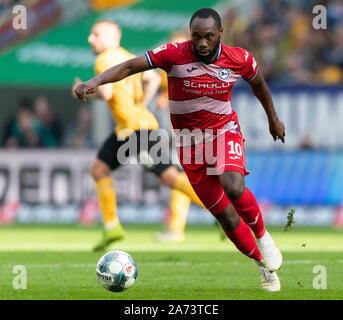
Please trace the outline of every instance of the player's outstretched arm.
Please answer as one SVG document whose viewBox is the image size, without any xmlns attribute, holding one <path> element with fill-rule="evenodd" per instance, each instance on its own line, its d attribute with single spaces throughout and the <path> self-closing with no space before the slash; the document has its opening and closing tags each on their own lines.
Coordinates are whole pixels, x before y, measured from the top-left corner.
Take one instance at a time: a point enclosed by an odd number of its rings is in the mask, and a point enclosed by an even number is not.
<svg viewBox="0 0 343 320">
<path fill-rule="evenodd" d="M 78 85 L 75 89 L 75 95 L 81 100 L 85 103 L 85 96 L 90 94 L 94 94 L 99 86 L 109 83 L 117 82 L 131 75 L 148 70 L 153 68 L 149 64 L 144 54 L 135 58 L 128 60 L 105 71 L 97 76 L 92 78 L 89 80 Z"/>
<path fill-rule="evenodd" d="M 258 99 L 261 103 L 267 115 L 269 124 L 269 130 L 274 140 L 280 139 L 284 144 L 285 140 L 285 126 L 283 122 L 278 118 L 273 102 L 270 91 L 262 75 L 258 73 L 253 80 L 249 81 L 248 82 L 254 94 Z"/>
</svg>

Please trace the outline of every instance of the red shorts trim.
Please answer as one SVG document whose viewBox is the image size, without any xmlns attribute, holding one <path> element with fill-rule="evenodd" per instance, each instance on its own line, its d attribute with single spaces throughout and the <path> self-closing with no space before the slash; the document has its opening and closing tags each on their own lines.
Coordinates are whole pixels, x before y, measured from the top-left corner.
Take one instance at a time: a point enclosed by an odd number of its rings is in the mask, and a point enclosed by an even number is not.
<svg viewBox="0 0 343 320">
<path fill-rule="evenodd" d="M 249 172 L 246 168 L 236 165 L 232 164 L 225 164 L 221 166 L 216 169 L 220 171 L 219 175 L 220 173 L 227 171 L 233 171 L 241 173 L 244 177 L 245 176 L 250 173 Z"/>
</svg>

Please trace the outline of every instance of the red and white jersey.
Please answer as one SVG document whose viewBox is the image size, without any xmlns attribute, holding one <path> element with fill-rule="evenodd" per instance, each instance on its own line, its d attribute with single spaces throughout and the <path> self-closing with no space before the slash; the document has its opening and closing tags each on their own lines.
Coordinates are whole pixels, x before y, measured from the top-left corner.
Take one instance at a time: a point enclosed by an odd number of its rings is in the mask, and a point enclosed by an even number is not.
<svg viewBox="0 0 343 320">
<path fill-rule="evenodd" d="M 148 61 L 151 66 L 161 68 L 167 72 L 168 78 L 169 103 L 171 119 L 174 129 L 187 129 L 191 130 L 198 129 L 202 130 L 213 129 L 222 129 L 232 120 L 237 119 L 236 114 L 231 107 L 231 93 L 234 83 L 241 77 L 246 80 L 251 80 L 258 74 L 258 65 L 255 59 L 249 51 L 238 47 L 231 47 L 221 44 L 220 45 L 217 57 L 213 63 L 207 64 L 201 62 L 195 57 L 191 41 L 179 43 L 166 44 L 145 53 Z"/>
</svg>

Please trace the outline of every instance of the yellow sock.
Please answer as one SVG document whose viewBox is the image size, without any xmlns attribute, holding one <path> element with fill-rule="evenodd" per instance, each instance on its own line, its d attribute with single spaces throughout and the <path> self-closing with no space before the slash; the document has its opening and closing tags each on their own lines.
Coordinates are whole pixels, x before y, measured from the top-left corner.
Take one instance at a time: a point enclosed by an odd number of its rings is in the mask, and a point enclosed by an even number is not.
<svg viewBox="0 0 343 320">
<path fill-rule="evenodd" d="M 194 191 L 194 190 L 191 185 L 186 174 L 183 172 L 178 175 L 175 183 L 174 188 L 184 193 L 196 204 L 204 208 L 206 208 L 204 206 Z"/>
<path fill-rule="evenodd" d="M 111 177 L 106 177 L 95 182 L 99 201 L 103 219 L 105 229 L 111 229 L 116 226 L 119 222 L 117 215 L 117 210 L 116 195 L 115 191 Z"/>
<path fill-rule="evenodd" d="M 171 200 L 170 204 L 171 216 L 169 224 L 169 229 L 174 232 L 183 232 L 185 228 L 188 213 L 191 201 L 191 199 L 186 195 L 182 192 L 175 189 L 173 189 L 171 195 Z"/>
</svg>

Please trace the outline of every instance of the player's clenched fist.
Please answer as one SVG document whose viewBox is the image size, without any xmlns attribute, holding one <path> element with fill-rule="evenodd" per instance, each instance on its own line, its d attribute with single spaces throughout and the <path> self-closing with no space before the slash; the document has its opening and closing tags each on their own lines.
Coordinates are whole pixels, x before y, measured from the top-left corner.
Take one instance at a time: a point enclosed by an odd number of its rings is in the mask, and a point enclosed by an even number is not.
<svg viewBox="0 0 343 320">
<path fill-rule="evenodd" d="M 96 93 L 98 85 L 98 84 L 94 79 L 94 78 L 82 83 L 78 85 L 75 89 L 75 94 L 81 101 L 86 102 L 85 95 L 88 95 Z"/>
</svg>

